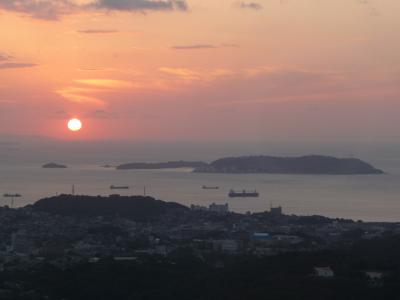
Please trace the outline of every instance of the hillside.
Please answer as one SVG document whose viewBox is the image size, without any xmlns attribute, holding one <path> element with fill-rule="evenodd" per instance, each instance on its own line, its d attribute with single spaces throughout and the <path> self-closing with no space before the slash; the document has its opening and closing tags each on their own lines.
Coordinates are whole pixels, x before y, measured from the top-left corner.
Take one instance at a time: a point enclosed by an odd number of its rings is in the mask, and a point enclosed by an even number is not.
<svg viewBox="0 0 400 300">
<path fill-rule="evenodd" d="M 139 196 L 133 196 L 127 197 L 114 195 L 109 197 L 93 196 L 85 196 L 59 195 L 61 196 L 52 197 L 39 200 L 33 206 L 34 209 L 54 214 L 89 217 L 98 216 L 113 216 L 117 215 L 133 219 L 139 221 L 146 221 L 154 219 L 164 214 L 187 210 L 186 206 L 171 202 L 166 202 L 149 197 Z"/>
</svg>

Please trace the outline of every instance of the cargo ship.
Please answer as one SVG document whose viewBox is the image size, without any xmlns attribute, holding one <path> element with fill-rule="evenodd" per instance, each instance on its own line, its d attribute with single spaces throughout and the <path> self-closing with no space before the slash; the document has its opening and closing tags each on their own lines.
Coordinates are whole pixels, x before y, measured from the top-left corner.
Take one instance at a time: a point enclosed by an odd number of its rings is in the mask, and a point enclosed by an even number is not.
<svg viewBox="0 0 400 300">
<path fill-rule="evenodd" d="M 219 189 L 219 186 L 207 186 L 203 185 L 202 188 L 202 189 L 211 190 L 215 190 Z"/>
<path fill-rule="evenodd" d="M 229 194 L 228 194 L 230 198 L 241 197 L 259 197 L 259 193 L 255 190 L 256 191 L 249 191 L 243 190 L 240 192 L 235 192 L 234 190 L 230 190 Z"/>
<path fill-rule="evenodd" d="M 112 185 L 111 184 L 110 189 L 129 189 L 129 186 L 118 186 Z"/>
<path fill-rule="evenodd" d="M 22 195 L 17 193 L 18 194 L 9 194 L 7 193 L 2 196 L 4 197 L 12 198 L 16 197 L 19 198 L 17 197 L 22 197 Z"/>
</svg>

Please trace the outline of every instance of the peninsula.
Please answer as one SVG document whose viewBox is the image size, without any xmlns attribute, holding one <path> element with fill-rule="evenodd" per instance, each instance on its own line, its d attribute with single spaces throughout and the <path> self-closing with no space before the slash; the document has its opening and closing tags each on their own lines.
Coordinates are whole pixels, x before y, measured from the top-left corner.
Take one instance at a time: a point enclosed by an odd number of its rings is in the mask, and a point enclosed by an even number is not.
<svg viewBox="0 0 400 300">
<path fill-rule="evenodd" d="M 117 170 L 130 170 L 134 169 L 138 170 L 153 169 L 165 169 L 188 168 L 203 168 L 208 166 L 208 164 L 204 162 L 198 161 L 193 162 L 185 161 L 171 161 L 167 162 L 159 162 L 153 163 L 141 162 L 122 164 L 116 167 Z"/>
</svg>

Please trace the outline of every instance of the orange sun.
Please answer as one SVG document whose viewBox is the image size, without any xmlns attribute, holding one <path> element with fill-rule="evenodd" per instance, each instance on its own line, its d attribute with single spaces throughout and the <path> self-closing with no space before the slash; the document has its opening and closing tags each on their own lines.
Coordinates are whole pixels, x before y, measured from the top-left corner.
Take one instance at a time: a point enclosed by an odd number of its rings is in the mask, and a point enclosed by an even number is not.
<svg viewBox="0 0 400 300">
<path fill-rule="evenodd" d="M 73 118 L 68 121 L 68 129 L 75 132 L 80 130 L 82 127 L 82 123 L 79 119 Z"/>
</svg>

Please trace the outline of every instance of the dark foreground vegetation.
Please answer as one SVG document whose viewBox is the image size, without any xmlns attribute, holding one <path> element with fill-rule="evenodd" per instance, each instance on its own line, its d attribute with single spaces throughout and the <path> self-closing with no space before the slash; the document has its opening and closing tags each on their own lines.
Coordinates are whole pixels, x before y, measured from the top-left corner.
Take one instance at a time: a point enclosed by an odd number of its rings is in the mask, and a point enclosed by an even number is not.
<svg viewBox="0 0 400 300">
<path fill-rule="evenodd" d="M 103 300 L 116 299 L 120 300 L 133 299 L 229 299 L 237 300 L 258 299 L 276 299 L 337 300 L 399 299 L 400 291 L 400 238 L 396 236 L 370 241 L 361 241 L 349 248 L 341 248 L 314 252 L 288 253 L 270 257 L 212 255 L 199 258 L 191 251 L 182 249 L 168 258 L 152 256 L 137 257 L 135 261 L 118 261 L 106 258 L 94 263 L 82 263 L 69 268 L 61 269 L 46 263 L 36 265 L 27 271 L 14 270 L 0 273 L 0 298 L 5 300 L 10 299 L 60 299 L 83 300 L 92 299 Z M 330 265 L 335 273 L 335 277 L 327 279 L 319 278 L 313 275 L 313 266 Z M 373 281 L 364 274 L 369 270 L 379 270 L 385 274 L 381 280 Z"/>
<path fill-rule="evenodd" d="M 169 213 L 177 213 L 180 211 L 188 210 L 188 208 L 177 203 L 170 202 L 166 202 L 149 197 L 141 196 L 125 196 L 113 195 L 109 197 L 91 196 L 81 195 L 83 196 L 61 195 L 60 196 L 52 197 L 39 200 L 33 205 L 34 209 L 48 213 L 61 215 L 93 217 L 96 216 L 113 216 L 118 215 L 122 217 L 128 217 L 140 221 L 149 221 Z"/>
</svg>

